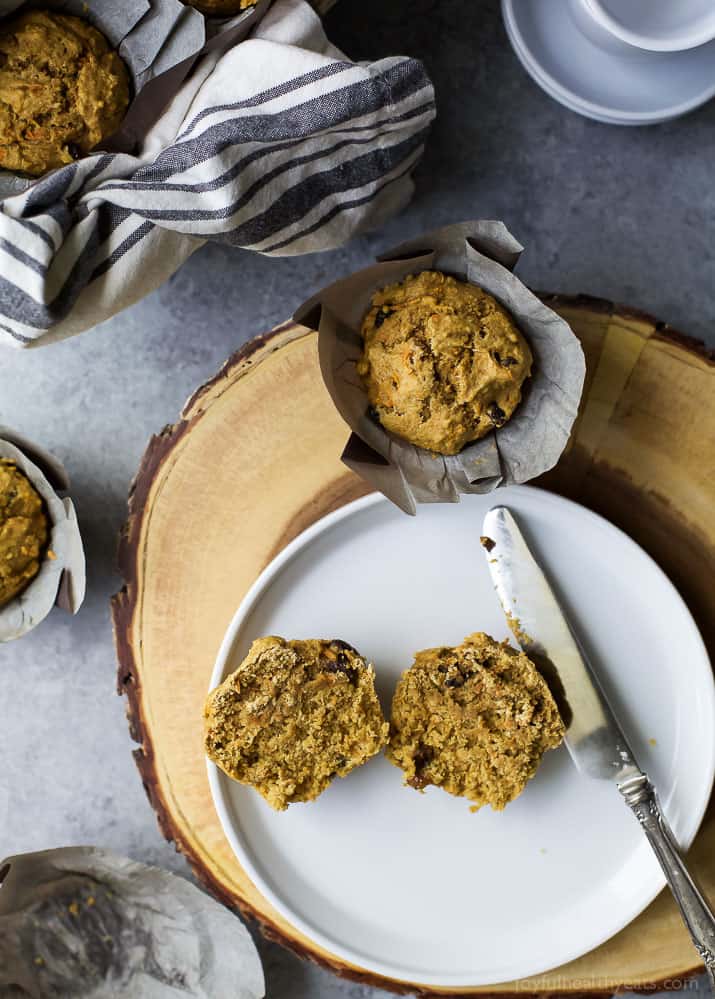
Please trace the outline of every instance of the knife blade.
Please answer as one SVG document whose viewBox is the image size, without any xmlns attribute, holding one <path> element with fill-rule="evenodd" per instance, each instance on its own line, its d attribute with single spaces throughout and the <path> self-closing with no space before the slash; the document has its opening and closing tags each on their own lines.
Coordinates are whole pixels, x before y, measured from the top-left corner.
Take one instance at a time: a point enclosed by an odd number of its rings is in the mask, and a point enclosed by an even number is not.
<svg viewBox="0 0 715 999">
<path fill-rule="evenodd" d="M 567 727 L 565 742 L 576 767 L 589 777 L 622 781 L 642 773 L 624 734 L 596 679 L 546 577 L 534 558 L 512 513 L 506 507 L 495 507 L 486 514 L 483 525 L 483 535 L 494 543 L 486 545 L 488 567 L 498 596 L 514 636 L 524 652 L 549 672 L 549 667 L 558 677 L 568 709 L 561 714 Z"/>
<path fill-rule="evenodd" d="M 565 743 L 578 771 L 592 778 L 613 780 L 625 802 L 638 820 L 658 860 L 715 992 L 715 915 L 704 894 L 692 877 L 681 854 L 676 840 L 661 809 L 656 791 L 647 776 L 639 767 L 595 674 L 565 616 L 545 575 L 532 554 L 513 515 L 506 507 L 495 507 L 486 514 L 483 525 L 482 544 L 486 550 L 488 566 L 496 591 L 510 627 L 520 647 L 541 669 L 556 675 L 563 690 L 567 711 L 560 706 L 566 727 Z"/>
</svg>

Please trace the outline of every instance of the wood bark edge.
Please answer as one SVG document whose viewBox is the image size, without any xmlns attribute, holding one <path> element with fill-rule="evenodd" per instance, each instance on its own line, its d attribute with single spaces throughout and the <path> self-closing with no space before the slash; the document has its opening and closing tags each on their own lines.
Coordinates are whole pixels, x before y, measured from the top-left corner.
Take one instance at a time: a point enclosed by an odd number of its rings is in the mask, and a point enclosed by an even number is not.
<svg viewBox="0 0 715 999">
<path fill-rule="evenodd" d="M 122 588 L 110 599 L 117 663 L 117 693 L 127 697 L 126 713 L 131 737 L 138 745 L 133 756 L 146 793 L 163 835 L 188 862 L 197 879 L 222 903 L 255 921 L 266 938 L 281 945 L 298 956 L 325 968 L 340 977 L 402 995 L 414 995 L 419 999 L 454 999 L 455 995 L 468 999 L 470 993 L 423 989 L 346 966 L 316 953 L 285 934 L 282 929 L 248 903 L 226 891 L 225 887 L 207 868 L 181 833 L 162 794 L 155 766 L 152 739 L 142 711 L 141 680 L 132 644 L 133 621 L 137 607 L 141 536 L 148 498 L 155 479 L 179 442 L 203 413 L 202 401 L 223 382 L 227 384 L 250 367 L 253 356 L 295 325 L 289 322 L 252 339 L 231 355 L 218 372 L 192 394 L 183 408 L 180 419 L 151 438 L 129 490 L 127 519 L 120 532 L 117 557 L 118 570 L 123 581 Z M 548 307 L 576 309 L 631 319 L 652 326 L 652 336 L 715 364 L 715 353 L 697 339 L 682 333 L 644 312 L 583 294 L 574 296 L 536 292 Z M 600 999 L 614 991 L 606 986 L 602 989 L 529 992 L 518 991 L 493 993 L 495 999 L 526 999 L 562 995 L 574 999 Z M 702 970 L 701 965 L 695 964 L 674 978 L 637 986 L 628 985 L 629 991 L 642 994 L 675 987 Z M 482 999 L 490 994 L 479 990 L 470 995 Z"/>
</svg>

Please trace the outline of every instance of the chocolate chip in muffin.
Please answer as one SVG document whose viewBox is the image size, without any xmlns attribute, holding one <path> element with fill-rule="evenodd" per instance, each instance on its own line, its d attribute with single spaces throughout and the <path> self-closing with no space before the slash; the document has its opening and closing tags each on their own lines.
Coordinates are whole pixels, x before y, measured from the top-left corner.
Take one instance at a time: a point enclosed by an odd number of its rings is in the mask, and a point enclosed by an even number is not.
<svg viewBox="0 0 715 999">
<path fill-rule="evenodd" d="M 496 402 L 491 402 L 487 409 L 487 415 L 495 427 L 500 428 L 506 423 L 506 415 L 505 413 Z"/>
</svg>

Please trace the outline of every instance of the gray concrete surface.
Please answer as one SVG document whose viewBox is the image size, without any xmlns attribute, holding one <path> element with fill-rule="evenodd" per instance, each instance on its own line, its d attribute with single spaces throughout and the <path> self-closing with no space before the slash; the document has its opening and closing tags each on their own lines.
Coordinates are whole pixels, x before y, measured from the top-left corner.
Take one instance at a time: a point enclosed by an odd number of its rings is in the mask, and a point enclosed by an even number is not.
<svg viewBox="0 0 715 999">
<path fill-rule="evenodd" d="M 114 657 L 107 600 L 120 584 L 114 570 L 115 537 L 124 518 L 127 489 L 149 435 L 176 418 L 183 401 L 241 343 L 287 317 L 297 303 L 322 284 L 368 262 L 377 251 L 426 228 L 469 217 L 503 218 L 527 248 L 519 272 L 533 287 L 568 293 L 584 292 L 629 303 L 715 345 L 714 245 L 715 219 L 715 102 L 679 121 L 650 128 L 626 129 L 589 122 L 553 103 L 524 74 L 504 37 L 496 0 L 412 0 L 409 4 L 370 0 L 342 0 L 327 19 L 331 38 L 356 59 L 405 52 L 424 58 L 437 86 L 439 117 L 417 176 L 417 192 L 411 208 L 384 229 L 332 254 L 293 259 L 268 259 L 214 245 L 203 248 L 160 290 L 125 313 L 74 340 L 32 353 L 3 351 L 0 360 L 0 419 L 54 451 L 68 466 L 89 557 L 89 598 L 74 621 L 57 611 L 33 634 L 0 650 L 0 855 L 68 844 L 95 843 L 186 874 L 186 864 L 161 837 L 134 768 L 122 701 L 114 695 Z M 381 993 L 340 981 L 262 942 L 270 999 L 378 999 Z"/>
</svg>

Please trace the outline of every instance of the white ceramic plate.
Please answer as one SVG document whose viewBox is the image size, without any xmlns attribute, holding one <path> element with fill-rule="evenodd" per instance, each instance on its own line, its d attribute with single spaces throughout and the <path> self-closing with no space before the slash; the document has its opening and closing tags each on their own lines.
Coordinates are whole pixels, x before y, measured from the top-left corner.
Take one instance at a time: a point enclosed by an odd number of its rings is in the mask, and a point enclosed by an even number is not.
<svg viewBox="0 0 715 999">
<path fill-rule="evenodd" d="M 534 80 L 552 97 L 572 110 L 596 120 L 612 124 L 637 125 L 658 123 L 685 114 L 715 96 L 715 41 L 682 52 L 650 52 L 601 35 L 603 30 L 595 26 L 592 35 L 584 25 L 573 0 L 502 0 L 502 10 L 507 34 L 521 63 Z"/>
<path fill-rule="evenodd" d="M 489 984 L 540 972 L 579 956 L 615 934 L 650 902 L 665 883 L 641 831 L 614 786 L 580 777 L 563 747 L 549 754 L 521 797 L 500 814 L 485 808 L 473 815 L 466 802 L 431 786 L 424 795 L 402 785 L 402 774 L 381 756 L 331 786 L 317 801 L 274 813 L 254 791 L 230 780 L 210 763 L 209 778 L 218 814 L 235 854 L 258 888 L 288 920 L 314 941 L 350 962 L 388 977 L 447 987 Z M 339 637 L 354 645 L 377 666 L 379 692 L 386 712 L 395 683 L 417 649 L 460 642 L 467 633 L 483 629 L 499 639 L 509 637 L 479 541 L 483 514 L 496 502 L 493 496 L 465 496 L 459 505 L 421 506 L 415 519 L 406 516 L 380 496 L 366 497 L 324 518 L 298 537 L 266 568 L 241 604 L 224 638 L 212 679 L 212 688 L 239 663 L 254 638 L 270 633 L 292 638 Z M 600 517 L 569 501 L 530 487 L 500 489 L 497 501 L 515 510 L 541 561 L 569 597 L 569 612 L 624 722 L 638 758 L 654 780 L 677 838 L 686 847 L 694 837 L 709 797 L 715 763 L 715 695 L 708 657 L 688 609 L 660 569 L 633 541 Z"/>
</svg>

